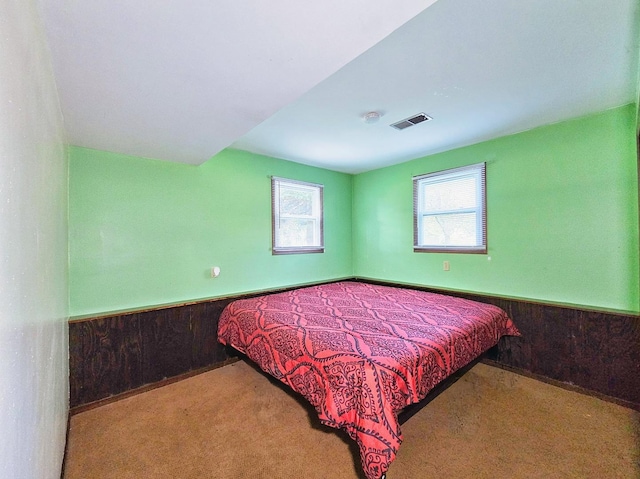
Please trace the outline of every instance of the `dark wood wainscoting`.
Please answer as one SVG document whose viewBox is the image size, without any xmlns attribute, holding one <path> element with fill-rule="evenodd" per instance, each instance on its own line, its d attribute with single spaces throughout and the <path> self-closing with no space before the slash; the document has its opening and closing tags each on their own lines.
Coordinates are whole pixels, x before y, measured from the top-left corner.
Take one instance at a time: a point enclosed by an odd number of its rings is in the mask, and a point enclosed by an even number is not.
<svg viewBox="0 0 640 479">
<path fill-rule="evenodd" d="M 514 320 L 523 334 L 523 338 L 507 338 L 491 351 L 489 358 L 503 365 L 523 370 L 609 396 L 631 404 L 625 404 L 640 410 L 640 317 L 631 315 L 623 315 L 510 301 L 502 306 Z"/>
<path fill-rule="evenodd" d="M 640 410 L 640 315 L 598 311 L 566 306 L 554 305 L 524 300 L 502 298 L 488 295 L 439 290 L 434 288 L 402 285 L 379 281 L 363 280 L 379 284 L 385 284 L 447 294 L 496 305 L 506 311 L 522 333 L 522 337 L 506 337 L 487 353 L 487 358 L 494 364 L 541 379 L 547 379 L 556 384 L 563 384 L 585 392 L 591 392 L 629 407 Z"/>
<path fill-rule="evenodd" d="M 107 398 L 119 397 L 179 378 L 225 364 L 233 360 L 228 351 L 217 342 L 217 328 L 219 316 L 226 305 L 233 300 L 258 295 L 244 294 L 236 296 L 170 307 L 76 320 L 70 320 L 70 405 L 73 413 L 103 402 Z M 522 338 L 505 338 L 485 356 L 494 364 L 542 379 L 583 390 L 640 410 L 640 316 L 582 309 L 476 294 L 455 292 L 362 279 L 369 282 L 439 292 L 496 305 L 506 310 L 522 333 Z"/>
<path fill-rule="evenodd" d="M 234 351 L 219 344 L 217 340 L 218 320 L 225 307 L 234 300 L 297 289 L 292 286 L 176 305 L 77 319 L 69 320 L 70 380 L 70 406 L 72 414 L 124 397 L 227 364 L 238 359 Z"/>
<path fill-rule="evenodd" d="M 222 299 L 167 308 L 70 321 L 69 325 L 70 357 L 70 405 L 72 409 L 133 390 L 193 371 L 202 370 L 226 363 L 230 358 L 224 347 L 217 342 L 217 323 L 222 310 L 232 299 Z"/>
</svg>

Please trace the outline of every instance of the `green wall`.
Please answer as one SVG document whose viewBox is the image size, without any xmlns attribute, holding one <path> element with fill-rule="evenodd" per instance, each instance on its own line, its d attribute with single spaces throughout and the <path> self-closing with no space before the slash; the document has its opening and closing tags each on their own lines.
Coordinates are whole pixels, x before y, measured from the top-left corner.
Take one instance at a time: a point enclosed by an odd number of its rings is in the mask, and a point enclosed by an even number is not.
<svg viewBox="0 0 640 479">
<path fill-rule="evenodd" d="M 70 190 L 69 227 L 71 314 L 75 316 L 165 304 L 288 285 L 352 276 L 351 233 L 352 176 L 234 150 L 226 150 L 199 167 L 139 158 L 80 148 L 73 146 L 70 150 Z M 325 230 L 325 254 L 271 255 L 270 175 L 320 183 L 324 184 Z M 219 266 L 222 272 L 218 278 L 210 278 L 211 266 Z"/>
<path fill-rule="evenodd" d="M 635 104 L 594 115 L 556 124 L 358 175 L 354 178 L 353 203 L 354 226 L 353 231 L 354 271 L 357 276 L 454 289 L 604 308 L 639 311 L 638 179 L 635 136 Z M 414 253 L 412 249 L 412 176 L 483 161 L 487 162 L 488 255 L 425 253 Z M 450 272 L 443 271 L 443 260 L 450 261 Z"/>
<path fill-rule="evenodd" d="M 635 138 L 637 105 L 627 106 L 353 176 L 228 149 L 199 167 L 131 157 L 75 147 L 70 151 L 70 280 L 71 314 L 75 316 L 158 305 L 352 276 L 608 309 L 639 311 L 638 175 Z M 488 255 L 414 253 L 412 246 L 412 176 L 483 161 L 487 161 Z M 325 254 L 271 256 L 270 174 L 325 184 Z M 209 274 L 211 266 L 220 266 L 223 274 L 213 280 Z M 450 272 L 443 271 L 442 261 L 450 261 Z"/>
</svg>

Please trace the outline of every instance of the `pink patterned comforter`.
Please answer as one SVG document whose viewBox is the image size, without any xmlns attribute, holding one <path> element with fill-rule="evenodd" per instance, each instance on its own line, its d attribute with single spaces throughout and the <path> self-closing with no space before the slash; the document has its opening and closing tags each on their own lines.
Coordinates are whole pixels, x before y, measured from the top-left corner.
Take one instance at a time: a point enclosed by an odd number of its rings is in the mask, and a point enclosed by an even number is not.
<svg viewBox="0 0 640 479">
<path fill-rule="evenodd" d="M 426 292 L 354 282 L 339 282 L 237 301 L 227 306 L 220 319 L 218 334 L 220 342 L 234 347 L 254 361 L 266 372 L 283 382 L 302 395 L 314 406 L 322 423 L 332 427 L 344 429 L 358 444 L 363 468 L 368 479 L 379 479 L 394 459 L 402 440 L 397 413 L 406 406 L 419 401 L 442 380 L 496 344 L 502 335 L 520 335 L 505 311 L 492 305 Z"/>
</svg>

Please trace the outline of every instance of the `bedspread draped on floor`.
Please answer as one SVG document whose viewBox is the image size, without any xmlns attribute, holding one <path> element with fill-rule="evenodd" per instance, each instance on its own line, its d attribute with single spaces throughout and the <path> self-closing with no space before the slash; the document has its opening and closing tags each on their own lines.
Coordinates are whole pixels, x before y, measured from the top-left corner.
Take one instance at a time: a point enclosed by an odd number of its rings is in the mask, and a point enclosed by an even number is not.
<svg viewBox="0 0 640 479">
<path fill-rule="evenodd" d="M 368 479 L 379 479 L 394 459 L 402 440 L 397 414 L 403 408 L 422 399 L 435 385 L 494 345 L 504 335 L 520 335 L 504 310 L 491 305 L 427 292 L 354 282 L 339 282 L 233 302 L 224 310 L 219 323 L 219 340 L 245 354 L 265 371 L 305 397 L 315 408 L 321 421 L 332 427 L 344 429 L 358 444 L 363 468 Z"/>
</svg>

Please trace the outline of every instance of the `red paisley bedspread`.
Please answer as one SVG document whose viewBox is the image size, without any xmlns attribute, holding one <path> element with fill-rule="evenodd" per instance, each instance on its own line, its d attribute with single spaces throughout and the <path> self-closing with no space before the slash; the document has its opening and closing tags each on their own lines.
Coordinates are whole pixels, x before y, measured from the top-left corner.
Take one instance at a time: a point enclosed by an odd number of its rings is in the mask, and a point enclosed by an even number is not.
<svg viewBox="0 0 640 479">
<path fill-rule="evenodd" d="M 520 335 L 505 311 L 492 305 L 420 291 L 353 282 L 339 282 L 232 302 L 223 312 L 219 324 L 219 341 L 235 348 L 257 363 L 263 370 L 286 384 L 306 398 L 315 408 L 322 423 L 332 427 L 344 429 L 358 443 L 363 468 L 368 479 L 379 479 L 394 459 L 402 440 L 397 413 L 406 406 L 419 401 L 439 382 L 496 344 L 502 335 Z"/>
</svg>

